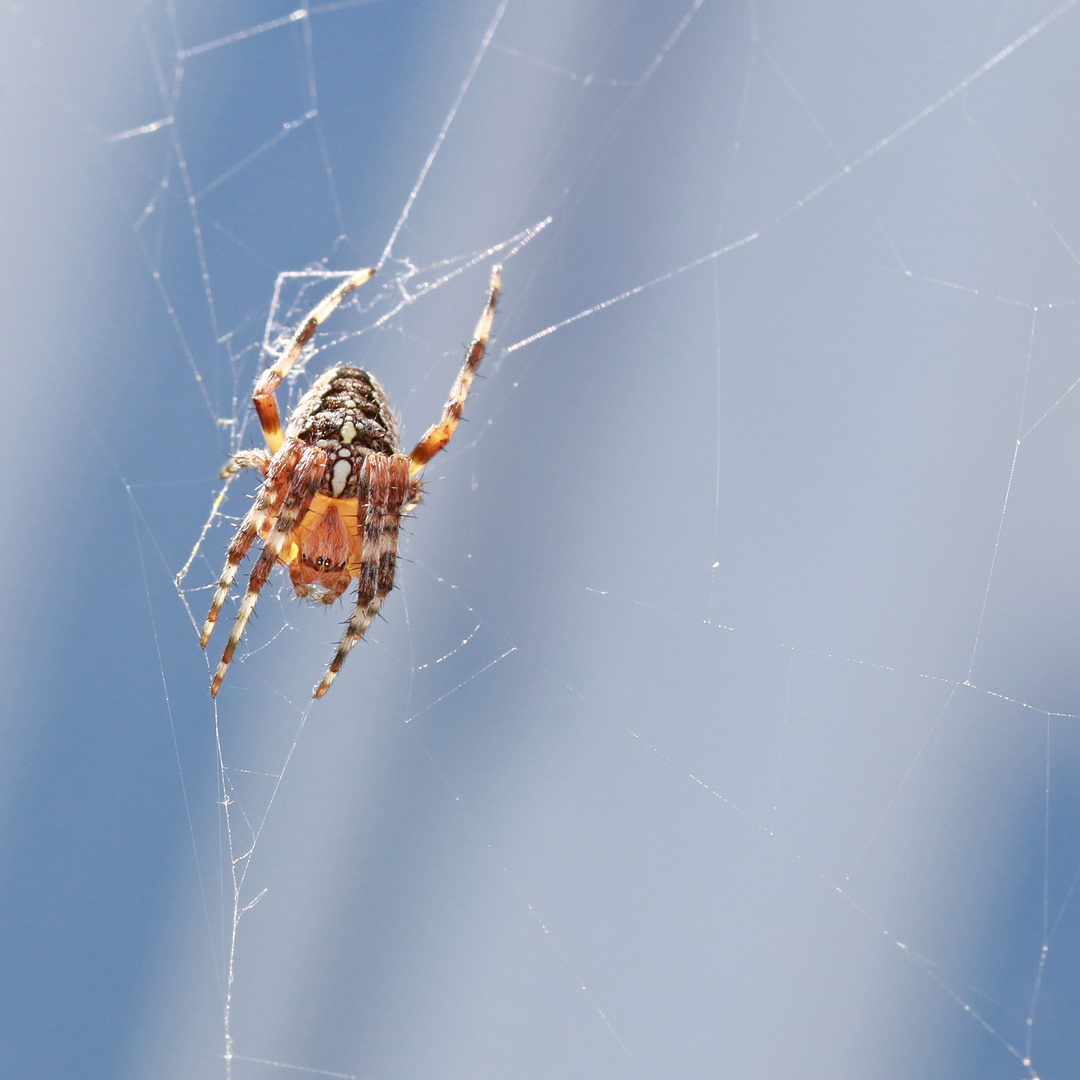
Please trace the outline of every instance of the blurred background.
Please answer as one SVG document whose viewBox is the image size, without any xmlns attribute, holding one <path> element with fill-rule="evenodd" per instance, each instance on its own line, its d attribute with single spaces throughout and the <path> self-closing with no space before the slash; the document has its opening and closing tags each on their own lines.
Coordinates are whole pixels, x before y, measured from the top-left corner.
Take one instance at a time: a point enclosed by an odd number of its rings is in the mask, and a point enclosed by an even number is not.
<svg viewBox="0 0 1080 1080">
<path fill-rule="evenodd" d="M 136 1080 L 345 1078 L 1062 1078 L 1080 1055 L 1080 828 L 1078 320 L 1080 5 L 1031 0 L 877 4 L 704 0 L 349 0 L 295 9 L 285 2 L 39 0 L 0 11 L 0 229 L 8 569 L 0 593 L 0 1060 L 4 1076 Z M 506 265 L 494 336 L 457 436 L 427 471 L 427 496 L 403 536 L 398 588 L 324 700 L 309 701 L 349 612 L 303 607 L 276 574 L 215 703 L 207 688 L 226 633 L 201 652 L 197 629 L 255 478 L 236 479 L 206 530 L 227 455 L 261 441 L 249 394 L 274 342 L 334 284 L 320 274 L 380 264 L 380 274 L 335 315 L 279 396 L 285 408 L 331 363 L 356 363 L 376 373 L 400 414 L 408 447 L 439 414 L 498 260 Z"/>
</svg>

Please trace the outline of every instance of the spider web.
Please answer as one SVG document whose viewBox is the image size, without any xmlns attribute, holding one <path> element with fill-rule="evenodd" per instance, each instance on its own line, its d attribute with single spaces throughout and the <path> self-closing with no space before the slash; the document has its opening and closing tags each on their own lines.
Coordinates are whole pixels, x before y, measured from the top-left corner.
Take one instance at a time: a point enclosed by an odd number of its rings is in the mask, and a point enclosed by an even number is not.
<svg viewBox="0 0 1080 1080">
<path fill-rule="evenodd" d="M 137 273 L 144 418 L 137 431 L 102 428 L 99 445 L 122 479 L 142 572 L 138 634 L 150 640 L 173 831 L 155 872 L 160 894 L 111 1075 L 167 1077 L 895 1076 L 1066 1077 L 1077 1055 L 1077 717 L 1077 270 L 1073 140 L 1078 4 L 953 2 L 887 13 L 844 6 L 714 2 L 412 5 L 390 1 L 218 7 L 154 0 L 132 18 L 123 96 L 96 121 Z M 454 442 L 428 471 L 427 495 L 402 544 L 401 585 L 324 700 L 309 702 L 346 614 L 302 608 L 276 576 L 215 703 L 205 693 L 222 628 L 204 659 L 196 633 L 252 481 L 214 486 L 227 454 L 260 441 L 249 389 L 279 342 L 342 272 L 378 263 L 380 274 L 331 319 L 280 394 L 286 408 L 324 367 L 347 360 L 375 371 L 402 417 L 408 446 L 439 413 L 496 260 L 506 262 L 494 340 Z"/>
</svg>

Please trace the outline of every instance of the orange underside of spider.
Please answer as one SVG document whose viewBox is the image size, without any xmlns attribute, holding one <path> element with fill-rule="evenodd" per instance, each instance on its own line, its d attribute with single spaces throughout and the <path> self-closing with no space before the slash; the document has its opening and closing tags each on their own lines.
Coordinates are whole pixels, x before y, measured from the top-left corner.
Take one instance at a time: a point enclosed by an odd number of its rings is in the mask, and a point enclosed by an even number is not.
<svg viewBox="0 0 1080 1080">
<path fill-rule="evenodd" d="M 312 562 L 319 558 L 327 560 L 327 565 L 335 567 L 343 566 L 353 578 L 360 573 L 362 548 L 360 534 L 360 506 L 358 498 L 344 499 L 317 494 L 300 523 L 292 533 L 277 558 L 280 563 L 291 567 L 299 563 L 302 546 Z M 264 526 L 259 536 L 265 543 L 270 531 L 269 526 Z"/>
</svg>

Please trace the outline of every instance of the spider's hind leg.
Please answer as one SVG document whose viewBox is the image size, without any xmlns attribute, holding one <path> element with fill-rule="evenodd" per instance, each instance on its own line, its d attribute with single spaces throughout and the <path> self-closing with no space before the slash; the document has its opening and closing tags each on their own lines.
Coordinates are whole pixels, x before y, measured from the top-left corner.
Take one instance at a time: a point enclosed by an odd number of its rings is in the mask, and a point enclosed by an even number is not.
<svg viewBox="0 0 1080 1080">
<path fill-rule="evenodd" d="M 492 268 L 487 302 L 475 329 L 473 338 L 443 410 L 441 420 L 430 427 L 410 454 L 412 476 L 418 474 L 434 456 L 446 446 L 457 427 L 462 415 L 465 401 L 477 370 L 484 355 L 493 323 L 496 304 L 500 293 L 502 267 L 497 265 Z"/>
<path fill-rule="evenodd" d="M 369 280 L 376 272 L 375 268 L 366 268 L 350 275 L 316 305 L 294 333 L 289 345 L 273 365 L 264 370 L 254 386 L 253 402 L 269 449 L 274 454 L 280 449 L 284 438 L 275 392 L 321 324 L 331 315 L 349 294 Z"/>
</svg>

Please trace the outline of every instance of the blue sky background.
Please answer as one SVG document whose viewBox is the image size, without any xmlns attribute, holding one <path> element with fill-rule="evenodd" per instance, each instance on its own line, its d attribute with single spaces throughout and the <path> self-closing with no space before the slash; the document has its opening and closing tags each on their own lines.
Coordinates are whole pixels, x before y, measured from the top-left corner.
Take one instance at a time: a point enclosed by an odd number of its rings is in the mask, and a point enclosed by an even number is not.
<svg viewBox="0 0 1080 1080">
<path fill-rule="evenodd" d="M 59 0 L 0 11 L 0 302 L 6 339 L 3 497 L 10 508 L 0 698 L 0 1072 L 13 1077 L 267 1080 L 304 1075 L 375 1078 L 1066 1078 L 1076 1070 L 1080 987 L 1078 650 L 1080 646 L 1080 349 L 1076 117 L 1080 103 L 1080 3 L 963 1 L 896 5 L 611 0 L 328 3 L 290 21 L 288 3 L 76 4 Z M 439 413 L 497 258 L 506 263 L 495 336 L 457 437 L 428 471 L 428 492 L 403 541 L 399 588 L 324 700 L 309 702 L 346 614 L 302 608 L 275 578 L 217 700 L 197 632 L 251 479 L 236 481 L 178 590 L 231 450 L 260 442 L 248 403 L 264 337 L 294 324 L 327 286 L 280 273 L 382 264 L 379 276 L 326 326 L 308 372 L 346 361 L 375 371 L 401 415 L 408 446 Z M 280 393 L 285 406 L 307 385 L 304 371 Z"/>
</svg>

